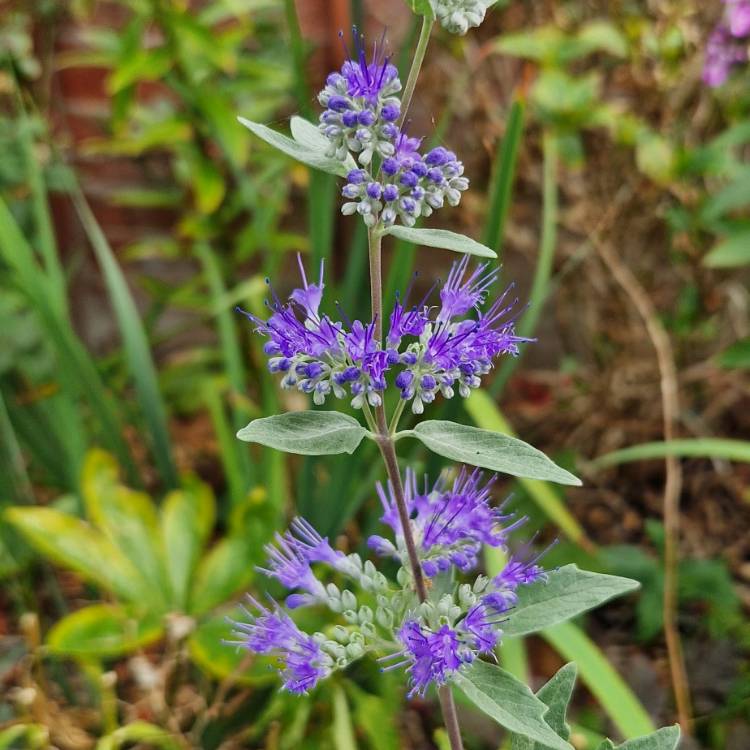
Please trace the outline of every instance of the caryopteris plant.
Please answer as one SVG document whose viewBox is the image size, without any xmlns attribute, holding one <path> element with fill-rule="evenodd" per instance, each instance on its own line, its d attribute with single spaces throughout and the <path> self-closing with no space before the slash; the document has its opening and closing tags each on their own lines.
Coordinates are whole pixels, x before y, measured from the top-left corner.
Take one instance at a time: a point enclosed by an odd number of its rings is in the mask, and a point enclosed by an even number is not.
<svg viewBox="0 0 750 750">
<path fill-rule="evenodd" d="M 418 218 L 432 215 L 446 203 L 456 205 L 469 185 L 461 161 L 445 147 L 422 151 L 422 139 L 403 132 L 403 123 L 435 20 L 459 34 L 480 23 L 489 2 L 412 2 L 424 23 L 402 99 L 402 85 L 381 41 L 373 44 L 371 54 L 355 28 L 353 57 L 329 77 L 318 98 L 323 109 L 318 126 L 296 117 L 291 121 L 292 139 L 251 121 L 242 120 L 256 135 L 305 164 L 344 177 L 342 213 L 361 217 L 368 234 L 372 318 L 354 321 L 324 305 L 323 267 L 310 279 L 300 260 L 301 284 L 285 301 L 272 292 L 267 319 L 248 314 L 258 334 L 264 337 L 269 369 L 280 376 L 282 386 L 309 394 L 319 408 L 334 399 L 347 399 L 362 421 L 330 409 L 293 412 L 255 420 L 239 432 L 239 438 L 292 453 L 311 455 L 353 453 L 365 437 L 378 443 L 388 481 L 376 486 L 389 536 L 372 535 L 367 542 L 376 557 L 393 559 L 398 567 L 394 581 L 371 561 L 335 549 L 300 517 L 267 548 L 268 561 L 262 571 L 291 591 L 283 607 L 270 599 L 251 598 L 230 642 L 257 654 L 277 655 L 283 688 L 292 693 L 306 693 L 331 674 L 362 658 L 377 657 L 383 670 L 404 670 L 412 697 L 436 689 L 452 750 L 463 747 L 452 690 L 455 685 L 475 704 L 513 734 L 513 748 L 572 750 L 564 717 L 576 671 L 570 664 L 537 694 L 493 662 L 500 638 L 523 636 L 566 620 L 638 586 L 631 580 L 581 571 L 572 565 L 548 572 L 528 544 L 510 550 L 509 535 L 525 522 L 491 503 L 492 481 L 480 469 L 577 486 L 581 482 L 531 446 L 508 436 L 446 421 L 425 420 L 408 430 L 397 431 L 405 406 L 418 416 L 437 398 L 468 397 L 500 357 L 513 356 L 529 342 L 514 333 L 514 302 L 508 289 L 495 295 L 498 272 L 487 263 L 471 266 L 468 254 L 494 258 L 494 251 L 464 236 L 438 229 L 413 228 Z M 381 243 L 388 235 L 464 254 L 437 293 L 420 300 L 393 299 L 383 312 Z M 470 465 L 430 483 L 407 468 L 402 478 L 395 444 L 404 437 L 415 438 L 440 456 Z M 328 608 L 331 620 L 323 632 L 306 633 L 294 622 L 293 611 L 303 607 Z M 507 565 L 492 578 L 476 573 L 484 544 L 507 551 Z M 640 750 L 672 750 L 680 738 L 676 726 L 638 740 Z M 321 578 L 327 569 L 339 584 Z"/>
</svg>

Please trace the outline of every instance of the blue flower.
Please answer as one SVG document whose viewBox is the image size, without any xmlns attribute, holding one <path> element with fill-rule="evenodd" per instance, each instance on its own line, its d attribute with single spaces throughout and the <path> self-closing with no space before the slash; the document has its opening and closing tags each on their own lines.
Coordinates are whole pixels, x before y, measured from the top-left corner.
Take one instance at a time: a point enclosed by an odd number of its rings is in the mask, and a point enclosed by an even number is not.
<svg viewBox="0 0 750 750">
<path fill-rule="evenodd" d="M 426 481 L 423 492 L 418 491 L 415 473 L 407 468 L 404 480 L 404 494 L 412 525 L 412 531 L 418 545 L 424 573 L 430 578 L 453 565 L 464 572 L 477 567 L 482 544 L 506 549 L 509 534 L 527 521 L 525 517 L 506 524 L 513 519 L 512 515 L 503 513 L 502 508 L 490 506 L 490 493 L 495 477 L 483 484 L 483 473 L 477 469 L 469 472 L 463 467 L 450 488 L 442 477 L 429 490 Z M 384 510 L 381 520 L 392 528 L 398 542 L 404 541 L 392 485 L 387 490 L 378 482 L 376 489 Z M 380 536 L 369 537 L 368 546 L 379 554 L 401 557 L 406 562 L 398 548 Z"/>
<path fill-rule="evenodd" d="M 481 377 L 491 370 L 494 359 L 505 354 L 517 355 L 519 344 L 531 340 L 515 335 L 515 301 L 507 302 L 511 286 L 486 309 L 482 309 L 498 273 L 483 264 L 470 271 L 466 256 L 453 266 L 440 293 L 441 305 L 437 309 L 427 305 L 427 297 L 418 305 L 407 308 L 398 296 L 392 310 L 385 346 L 375 340 L 375 324 L 371 321 L 336 321 L 320 311 L 325 287 L 322 265 L 317 283 L 309 283 L 301 264 L 302 287 L 293 290 L 285 304 L 273 292 L 268 321 L 244 312 L 256 326 L 256 331 L 268 339 L 264 347 L 270 372 L 280 373 L 282 388 L 294 388 L 311 395 L 315 404 L 322 405 L 330 394 L 340 399 L 350 395 L 353 408 L 382 403 L 382 394 L 391 381 L 398 388 L 402 399 L 410 402 L 413 413 L 423 413 L 425 404 L 433 402 L 438 394 L 451 399 L 457 390 L 464 397 L 481 384 Z M 362 181 L 365 190 L 372 184 Z"/>
<path fill-rule="evenodd" d="M 461 193 L 468 188 L 469 182 L 463 175 L 463 165 L 453 153 L 441 147 L 433 149 L 423 157 L 419 152 L 422 139 L 409 137 L 395 128 L 386 132 L 393 136 L 394 154 L 383 161 L 378 181 L 365 182 L 357 170 L 350 172 L 341 195 L 348 200 L 342 206 L 342 212 L 346 215 L 359 213 L 369 227 L 380 223 L 384 226 L 391 226 L 398 220 L 411 227 L 420 216 L 429 216 L 446 202 L 454 206 L 460 202 Z"/>
<path fill-rule="evenodd" d="M 326 109 L 320 116 L 320 130 L 329 140 L 331 145 L 327 155 L 343 160 L 349 151 L 357 153 L 360 164 L 369 165 L 375 153 L 386 159 L 394 153 L 394 137 L 398 131 L 393 123 L 400 115 L 400 102 L 395 95 L 402 89 L 396 67 L 390 63 L 390 57 L 385 54 L 384 41 L 374 44 L 372 58 L 368 61 L 364 46 L 364 38 L 354 26 L 355 56 L 345 61 L 340 71 L 328 76 L 325 87 L 318 96 L 319 103 Z"/>
<path fill-rule="evenodd" d="M 235 628 L 233 634 L 238 640 L 228 642 L 258 654 L 277 654 L 281 665 L 279 672 L 285 689 L 294 694 L 305 694 L 321 680 L 330 674 L 333 663 L 331 657 L 324 653 L 314 638 L 300 630 L 287 614 L 275 602 L 271 611 L 251 597 L 247 597 L 257 612 L 253 613 L 243 608 L 248 619 L 246 622 L 232 621 Z"/>
<path fill-rule="evenodd" d="M 296 517 L 292 522 L 288 531 L 282 535 L 277 533 L 272 544 L 267 544 L 264 549 L 268 557 L 267 567 L 258 567 L 259 571 L 277 580 L 289 589 L 302 589 L 305 594 L 294 594 L 287 598 L 287 606 L 294 608 L 312 603 L 326 597 L 323 585 L 315 576 L 311 567 L 312 563 L 325 563 L 335 568 L 346 568 L 346 556 L 342 552 L 334 550 L 330 545 L 306 520 Z"/>
<path fill-rule="evenodd" d="M 407 619 L 398 632 L 398 638 L 404 649 L 380 661 L 398 660 L 382 669 L 388 671 L 402 667 L 406 667 L 410 682 L 409 698 L 415 695 L 424 695 L 431 684 L 441 685 L 446 683 L 450 676 L 464 665 L 473 661 L 475 655 L 462 639 L 459 631 L 445 624 L 433 631 L 415 619 Z"/>
</svg>

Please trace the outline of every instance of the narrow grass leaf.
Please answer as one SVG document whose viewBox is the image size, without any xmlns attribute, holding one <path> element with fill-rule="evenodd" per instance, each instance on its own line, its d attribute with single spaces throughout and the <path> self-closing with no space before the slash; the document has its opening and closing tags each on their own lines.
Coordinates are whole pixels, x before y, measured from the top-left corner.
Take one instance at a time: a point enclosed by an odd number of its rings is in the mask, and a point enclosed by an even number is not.
<svg viewBox="0 0 750 750">
<path fill-rule="evenodd" d="M 499 142 L 495 159 L 488 210 L 484 234 L 484 244 L 495 250 L 498 256 L 502 256 L 502 247 L 505 225 L 510 205 L 518 155 L 524 123 L 525 98 L 516 94 L 508 115 L 504 137 Z"/>
<path fill-rule="evenodd" d="M 122 337 L 129 370 L 139 398 L 142 415 L 149 429 L 153 453 L 163 481 L 170 487 L 177 487 L 178 481 L 172 453 L 165 406 L 160 393 L 155 367 L 144 328 L 134 301 L 122 271 L 109 244 L 82 193 L 76 186 L 72 194 L 74 204 L 101 268 Z"/>
<path fill-rule="evenodd" d="M 674 456 L 682 458 L 713 458 L 746 463 L 750 462 L 750 441 L 707 437 L 703 438 L 678 439 L 670 441 L 646 443 L 625 448 L 601 456 L 590 463 L 593 468 L 604 468 L 624 463 L 645 460 L 662 459 L 668 456 Z"/>
</svg>

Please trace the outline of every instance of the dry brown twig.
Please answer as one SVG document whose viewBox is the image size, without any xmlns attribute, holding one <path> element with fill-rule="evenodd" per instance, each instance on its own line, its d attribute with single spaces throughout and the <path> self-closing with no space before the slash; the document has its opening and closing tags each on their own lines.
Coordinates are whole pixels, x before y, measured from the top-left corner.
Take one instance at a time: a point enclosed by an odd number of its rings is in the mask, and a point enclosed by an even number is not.
<svg viewBox="0 0 750 750">
<path fill-rule="evenodd" d="M 664 627 L 672 683 L 679 722 L 683 731 L 688 734 L 691 728 L 691 710 L 689 688 L 681 641 L 677 625 L 677 596 L 679 548 L 679 503 L 682 484 L 682 471 L 679 459 L 669 455 L 665 460 L 666 474 L 663 509 L 665 534 L 664 549 L 664 596 L 663 601 Z M 648 294 L 632 272 L 621 260 L 609 242 L 602 240 L 600 232 L 595 229 L 589 236 L 601 259 L 611 274 L 630 300 L 644 323 L 648 336 L 655 350 L 660 377 L 664 441 L 674 440 L 679 416 L 679 399 L 677 375 L 671 341 Z"/>
</svg>

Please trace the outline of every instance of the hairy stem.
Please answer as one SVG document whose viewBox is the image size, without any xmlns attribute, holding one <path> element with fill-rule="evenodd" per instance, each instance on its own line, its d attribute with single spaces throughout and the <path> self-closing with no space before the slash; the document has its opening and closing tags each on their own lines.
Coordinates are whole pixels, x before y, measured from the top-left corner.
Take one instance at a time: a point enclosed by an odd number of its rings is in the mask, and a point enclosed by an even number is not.
<svg viewBox="0 0 750 750">
<path fill-rule="evenodd" d="M 384 404 L 380 403 L 375 409 L 375 419 L 377 430 L 377 442 L 385 464 L 386 471 L 398 511 L 402 532 L 417 596 L 423 603 L 427 598 L 427 586 L 420 562 L 411 526 L 392 433 L 389 427 Z M 382 237 L 376 229 L 370 228 L 368 232 L 370 261 L 371 303 L 377 341 L 382 341 L 382 312 L 383 308 L 382 291 Z M 454 701 L 449 685 L 442 685 L 438 691 L 444 720 L 450 741 L 451 750 L 464 750 Z"/>
<path fill-rule="evenodd" d="M 415 51 L 413 60 L 402 97 L 401 112 L 399 120 L 399 128 L 403 125 L 408 111 L 425 55 L 434 23 L 434 19 L 426 15 L 423 18 L 419 39 Z"/>
</svg>

